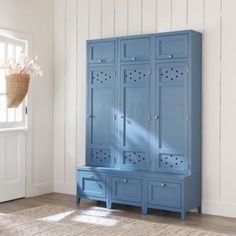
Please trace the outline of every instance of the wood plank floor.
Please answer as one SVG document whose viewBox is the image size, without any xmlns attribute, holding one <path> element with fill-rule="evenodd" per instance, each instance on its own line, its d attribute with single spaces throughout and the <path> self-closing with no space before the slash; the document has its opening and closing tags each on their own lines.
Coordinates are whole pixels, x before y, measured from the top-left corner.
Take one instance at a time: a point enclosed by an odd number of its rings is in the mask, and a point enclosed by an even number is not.
<svg viewBox="0 0 236 236">
<path fill-rule="evenodd" d="M 117 204 L 113 204 L 113 209 L 119 210 L 112 213 L 121 216 L 139 219 L 155 222 L 159 222 L 169 224 L 177 225 L 188 226 L 200 229 L 229 234 L 236 235 L 236 219 L 232 218 L 221 217 L 201 214 L 195 213 L 194 212 L 188 213 L 187 221 L 181 221 L 179 218 L 179 214 L 157 210 L 150 210 L 148 215 L 142 215 L 139 207 L 126 206 Z M 63 206 L 71 208 L 86 209 L 90 207 L 95 206 L 105 207 L 105 203 L 101 202 L 81 200 L 80 206 L 77 205 L 75 196 L 55 193 L 29 198 L 21 199 L 4 203 L 0 203 L 0 213 L 13 213 L 13 212 L 31 208 L 47 204 L 51 204 Z"/>
</svg>

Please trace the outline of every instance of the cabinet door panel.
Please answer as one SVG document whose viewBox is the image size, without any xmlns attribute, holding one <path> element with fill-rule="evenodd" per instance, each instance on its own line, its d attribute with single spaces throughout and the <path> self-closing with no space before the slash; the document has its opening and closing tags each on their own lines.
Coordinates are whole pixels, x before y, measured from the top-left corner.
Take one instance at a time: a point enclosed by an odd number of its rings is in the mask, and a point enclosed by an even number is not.
<svg viewBox="0 0 236 236">
<path fill-rule="evenodd" d="M 160 124 L 159 135 L 159 148 L 164 149 L 172 149 L 182 153 L 184 150 L 184 115 L 185 117 L 184 110 L 184 98 L 185 96 L 184 91 L 184 87 L 180 86 L 181 87 L 175 86 L 176 87 L 168 86 L 161 86 L 159 90 L 160 106 L 159 110 L 161 115 Z"/>
<path fill-rule="evenodd" d="M 156 59 L 167 59 L 184 58 L 188 57 L 188 36 L 185 34 L 181 35 L 176 35 L 166 36 L 156 37 Z"/>
<path fill-rule="evenodd" d="M 123 177 L 112 177 L 112 200 L 113 202 L 118 201 L 128 201 L 132 203 L 141 203 L 142 197 L 142 190 L 141 179 L 133 178 L 127 177 L 129 178 Z"/>
<path fill-rule="evenodd" d="M 88 171 L 78 171 L 77 174 L 77 186 L 78 194 L 83 197 L 85 196 L 90 198 L 99 199 L 104 199 L 106 198 L 107 180 L 107 176 L 103 174 L 99 173 L 96 173 Z"/>
<path fill-rule="evenodd" d="M 169 207 L 174 207 L 179 208 L 180 206 L 180 195 L 181 197 L 180 188 L 180 184 L 174 183 L 166 183 L 165 181 L 161 182 L 155 181 L 148 181 L 148 205 L 164 206 Z"/>
<path fill-rule="evenodd" d="M 120 149 L 121 153 L 120 154 L 122 162 L 122 167 L 126 168 L 141 169 L 148 169 L 149 143 L 149 79 L 150 75 L 149 69 L 149 65 L 145 64 L 141 64 L 139 65 L 129 65 L 121 67 L 121 92 L 120 96 L 121 102 L 121 110 L 120 108 L 121 115 L 119 125 L 119 131 Z"/>
<path fill-rule="evenodd" d="M 115 62 L 115 54 L 116 56 L 115 49 L 115 40 L 110 40 L 112 41 L 106 41 L 94 42 L 89 42 L 88 45 L 88 62 L 91 63 L 100 63 L 98 64 L 107 63 L 111 63 Z"/>
<path fill-rule="evenodd" d="M 121 61 L 132 61 L 149 60 L 150 58 L 150 38 L 148 37 L 142 37 L 144 38 L 140 38 L 122 39 L 120 41 L 120 47 Z"/>
<path fill-rule="evenodd" d="M 156 65 L 156 117 L 160 118 L 155 120 L 156 130 L 155 141 L 156 147 L 156 151 L 158 155 L 157 160 L 158 169 L 165 172 L 181 173 L 186 170 L 187 162 L 186 148 L 187 146 L 187 96 L 187 64 L 184 62 L 177 62 L 173 63 L 160 63 Z"/>
<path fill-rule="evenodd" d="M 103 166 L 111 166 L 113 162 L 112 157 L 114 157 L 114 144 L 112 140 L 114 136 L 114 119 L 113 121 L 115 105 L 114 96 L 114 85 L 116 76 L 114 67 L 98 67 L 90 69 L 89 74 L 88 108 L 87 121 L 87 160 L 90 165 Z"/>
</svg>

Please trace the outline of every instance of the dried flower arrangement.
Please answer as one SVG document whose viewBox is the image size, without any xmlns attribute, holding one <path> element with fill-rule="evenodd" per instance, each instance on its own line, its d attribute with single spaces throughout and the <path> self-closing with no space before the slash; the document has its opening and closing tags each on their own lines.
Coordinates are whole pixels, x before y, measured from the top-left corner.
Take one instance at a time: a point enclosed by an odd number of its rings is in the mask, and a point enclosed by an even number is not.
<svg viewBox="0 0 236 236">
<path fill-rule="evenodd" d="M 19 106 L 20 104 L 24 99 L 28 91 L 29 85 L 30 77 L 33 77 L 37 75 L 42 76 L 43 74 L 44 73 L 40 70 L 40 66 L 37 63 L 37 57 L 33 58 L 32 57 L 28 57 L 25 53 L 22 53 L 19 58 L 20 59 L 14 60 L 12 60 L 8 61 L 7 65 L 6 65 L 8 69 L 6 75 L 6 86 L 7 104 L 8 108 L 14 108 Z"/>
<path fill-rule="evenodd" d="M 17 74 L 28 74 L 32 76 L 36 76 L 37 75 L 42 76 L 43 74 L 44 73 L 40 70 L 40 66 L 37 63 L 37 56 L 36 56 L 33 58 L 28 56 L 24 53 L 23 52 L 17 60 L 10 60 L 8 61 L 6 66 L 8 69 L 7 73 L 8 75 Z"/>
</svg>

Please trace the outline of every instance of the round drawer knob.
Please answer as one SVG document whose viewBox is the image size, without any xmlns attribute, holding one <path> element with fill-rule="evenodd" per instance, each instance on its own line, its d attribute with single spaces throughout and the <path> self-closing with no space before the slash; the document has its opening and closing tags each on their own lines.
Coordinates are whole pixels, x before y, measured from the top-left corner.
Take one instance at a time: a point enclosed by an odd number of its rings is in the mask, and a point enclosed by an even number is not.
<svg viewBox="0 0 236 236">
<path fill-rule="evenodd" d="M 132 61 L 135 61 L 137 59 L 134 57 L 133 56 Z"/>
<path fill-rule="evenodd" d="M 173 58 L 174 56 L 175 55 L 171 54 L 170 53 L 169 58 Z"/>
<path fill-rule="evenodd" d="M 94 176 L 90 176 L 90 179 L 94 179 Z"/>
<path fill-rule="evenodd" d="M 155 119 L 159 119 L 160 117 L 157 115 L 154 116 Z"/>
<path fill-rule="evenodd" d="M 126 179 L 124 179 L 124 183 L 127 183 L 129 181 Z"/>
<path fill-rule="evenodd" d="M 161 183 L 161 187 L 165 187 L 167 185 L 165 183 Z"/>
<path fill-rule="evenodd" d="M 99 59 L 98 61 L 99 63 L 103 62 L 103 59 Z"/>
</svg>

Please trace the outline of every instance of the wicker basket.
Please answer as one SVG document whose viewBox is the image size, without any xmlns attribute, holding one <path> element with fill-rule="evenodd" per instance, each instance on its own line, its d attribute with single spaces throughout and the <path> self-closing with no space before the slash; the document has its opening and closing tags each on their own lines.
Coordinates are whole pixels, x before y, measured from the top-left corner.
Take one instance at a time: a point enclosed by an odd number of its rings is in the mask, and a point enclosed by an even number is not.
<svg viewBox="0 0 236 236">
<path fill-rule="evenodd" d="M 19 106 L 25 97 L 28 91 L 30 76 L 29 74 L 14 74 L 10 75 L 7 75 L 6 78 L 6 86 L 7 104 L 8 108 L 15 108 Z"/>
</svg>

